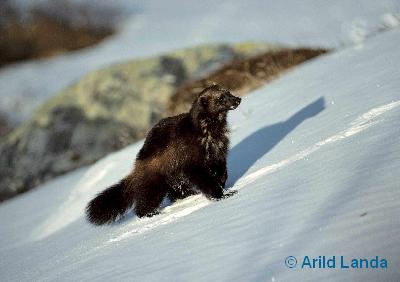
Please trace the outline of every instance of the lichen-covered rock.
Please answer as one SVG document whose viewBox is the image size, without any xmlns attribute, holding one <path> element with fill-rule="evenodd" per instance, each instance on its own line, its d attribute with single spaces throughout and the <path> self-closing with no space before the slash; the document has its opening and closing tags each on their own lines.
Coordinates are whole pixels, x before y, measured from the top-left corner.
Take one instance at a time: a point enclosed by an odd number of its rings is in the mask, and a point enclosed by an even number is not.
<svg viewBox="0 0 400 282">
<path fill-rule="evenodd" d="M 11 127 L 9 123 L 5 117 L 0 113 L 0 139 L 5 136 L 11 131 Z"/>
<path fill-rule="evenodd" d="M 165 113 L 167 103 L 177 87 L 188 81 L 202 77 L 229 61 L 255 54 L 262 51 L 279 49 L 275 46 L 262 44 L 245 43 L 232 46 L 224 45 L 202 46 L 176 51 L 156 57 L 117 64 L 91 73 L 47 102 L 36 112 L 31 120 L 23 124 L 4 138 L 0 144 L 0 201 L 30 189 L 40 183 L 53 177 L 97 160 L 103 156 L 145 136 L 146 131 Z"/>
</svg>

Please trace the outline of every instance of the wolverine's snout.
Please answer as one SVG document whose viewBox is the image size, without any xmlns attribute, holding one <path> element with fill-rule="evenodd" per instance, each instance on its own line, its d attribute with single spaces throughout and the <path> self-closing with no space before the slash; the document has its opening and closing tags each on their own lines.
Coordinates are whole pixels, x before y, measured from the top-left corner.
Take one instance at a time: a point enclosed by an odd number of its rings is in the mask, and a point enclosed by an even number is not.
<svg viewBox="0 0 400 282">
<path fill-rule="evenodd" d="M 230 98 L 230 110 L 236 109 L 239 105 L 241 102 L 241 98 L 231 95 Z"/>
</svg>

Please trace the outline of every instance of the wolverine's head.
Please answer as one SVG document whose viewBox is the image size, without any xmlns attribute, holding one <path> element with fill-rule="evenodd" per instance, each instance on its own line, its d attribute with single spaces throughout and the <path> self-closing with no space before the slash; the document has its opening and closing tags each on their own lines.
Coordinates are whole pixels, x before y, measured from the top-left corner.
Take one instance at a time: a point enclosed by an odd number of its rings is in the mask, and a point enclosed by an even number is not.
<svg viewBox="0 0 400 282">
<path fill-rule="evenodd" d="M 227 90 L 215 84 L 204 89 L 199 95 L 197 99 L 197 103 L 199 103 L 204 111 L 212 114 L 216 114 L 229 111 L 229 110 L 233 110 L 237 108 L 241 101 L 241 98 L 235 96 Z"/>
</svg>

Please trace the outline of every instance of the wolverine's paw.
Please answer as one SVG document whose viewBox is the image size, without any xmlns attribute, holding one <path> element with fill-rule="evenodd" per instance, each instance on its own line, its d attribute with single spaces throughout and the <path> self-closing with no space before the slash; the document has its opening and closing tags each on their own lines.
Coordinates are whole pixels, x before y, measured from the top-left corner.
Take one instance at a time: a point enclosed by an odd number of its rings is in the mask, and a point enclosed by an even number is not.
<svg viewBox="0 0 400 282">
<path fill-rule="evenodd" d="M 136 214 L 139 218 L 150 217 L 157 215 L 161 213 L 159 210 L 153 210 L 155 211 L 148 212 L 144 212 L 136 211 Z"/>
<path fill-rule="evenodd" d="M 236 190 L 232 190 L 225 192 L 221 198 L 220 198 L 216 200 L 220 200 L 228 198 L 234 195 L 239 191 Z"/>
<path fill-rule="evenodd" d="M 226 198 L 230 197 L 236 194 L 237 194 L 238 191 L 236 190 L 229 190 L 231 191 L 227 191 L 226 194 L 225 192 L 223 197 Z"/>
<path fill-rule="evenodd" d="M 153 211 L 151 212 L 146 214 L 145 217 L 151 217 L 157 215 L 159 215 L 161 212 L 158 210 Z"/>
</svg>

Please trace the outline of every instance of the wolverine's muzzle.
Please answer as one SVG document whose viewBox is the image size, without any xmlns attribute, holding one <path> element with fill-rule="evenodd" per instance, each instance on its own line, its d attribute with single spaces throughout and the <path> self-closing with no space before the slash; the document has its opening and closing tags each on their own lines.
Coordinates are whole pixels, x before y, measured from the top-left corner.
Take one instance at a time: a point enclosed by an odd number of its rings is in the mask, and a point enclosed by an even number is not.
<svg viewBox="0 0 400 282">
<path fill-rule="evenodd" d="M 230 94 L 229 101 L 229 105 L 230 103 L 229 110 L 233 110 L 237 108 L 241 102 L 241 98 L 231 95 Z"/>
</svg>

